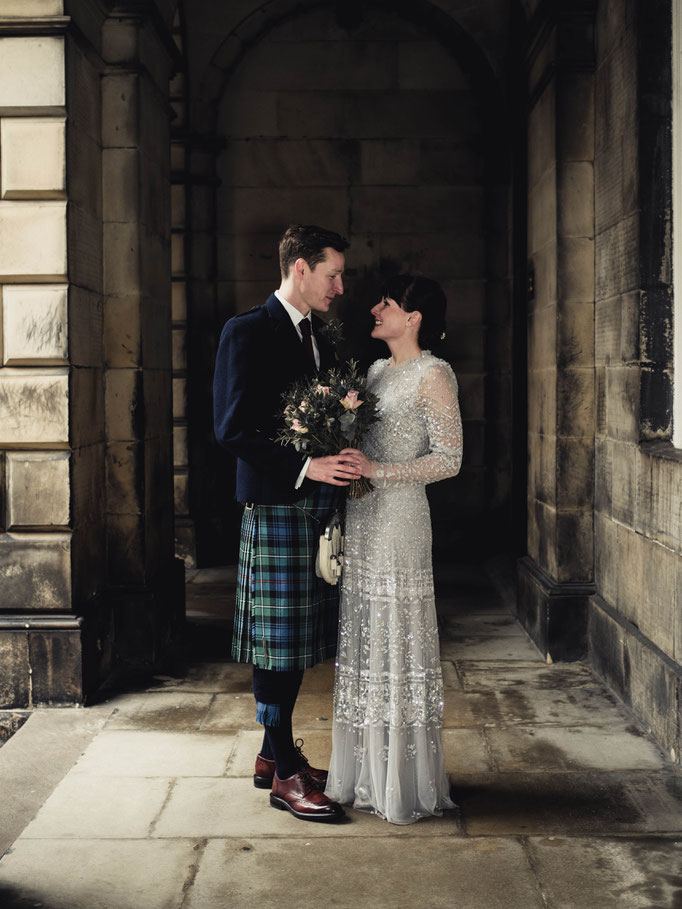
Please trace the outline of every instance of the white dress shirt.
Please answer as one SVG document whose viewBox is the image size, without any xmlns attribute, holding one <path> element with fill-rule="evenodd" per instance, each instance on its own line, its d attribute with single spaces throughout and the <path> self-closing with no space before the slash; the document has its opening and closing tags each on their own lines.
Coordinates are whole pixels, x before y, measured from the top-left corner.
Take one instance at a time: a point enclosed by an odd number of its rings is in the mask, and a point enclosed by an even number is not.
<svg viewBox="0 0 682 909">
<path fill-rule="evenodd" d="M 320 355 L 315 336 L 312 330 L 312 326 L 311 315 L 305 316 L 285 299 L 277 289 L 275 295 L 282 305 L 290 317 L 300 339 L 303 341 L 303 336 L 299 324 L 306 317 L 311 323 L 311 337 L 316 366 L 319 370 L 320 364 Z M 305 462 L 295 484 L 295 489 L 300 488 L 306 475 L 310 463 L 312 458 L 308 457 Z"/>
</svg>

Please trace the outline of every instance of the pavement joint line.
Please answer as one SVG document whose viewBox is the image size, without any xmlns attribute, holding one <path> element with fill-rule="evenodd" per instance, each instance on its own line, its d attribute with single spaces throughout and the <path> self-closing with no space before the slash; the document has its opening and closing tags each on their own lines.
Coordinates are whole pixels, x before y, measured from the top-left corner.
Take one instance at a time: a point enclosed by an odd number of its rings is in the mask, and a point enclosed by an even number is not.
<svg viewBox="0 0 682 909">
<path fill-rule="evenodd" d="M 182 899 L 179 905 L 178 909 L 183 909 L 186 903 L 187 899 L 190 895 L 198 874 L 200 865 L 208 844 L 208 838 L 203 837 L 194 845 L 195 859 L 189 871 L 186 879 L 183 885 L 182 895 Z"/>
<path fill-rule="evenodd" d="M 550 905 L 546 894 L 542 885 L 536 861 L 531 849 L 527 836 L 520 836 L 518 839 L 525 856 L 527 862 L 535 880 L 538 891 L 542 904 L 545 909 L 549 909 Z"/>
<path fill-rule="evenodd" d="M 164 810 L 170 801 L 173 791 L 179 778 L 180 777 L 171 777 L 169 780 L 166 796 L 159 810 L 150 823 L 148 838 L 155 839 L 158 837 L 154 837 L 154 833 Z"/>
<path fill-rule="evenodd" d="M 477 727 L 479 728 L 488 761 L 492 772 L 499 771 L 499 768 L 493 752 L 492 745 L 486 733 L 486 727 Z"/>
</svg>

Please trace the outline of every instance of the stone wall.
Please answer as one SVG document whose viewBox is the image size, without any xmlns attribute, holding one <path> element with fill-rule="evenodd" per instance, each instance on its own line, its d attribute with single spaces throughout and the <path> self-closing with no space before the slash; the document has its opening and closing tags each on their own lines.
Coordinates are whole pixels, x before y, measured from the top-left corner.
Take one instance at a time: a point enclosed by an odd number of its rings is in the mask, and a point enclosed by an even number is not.
<svg viewBox="0 0 682 909">
<path fill-rule="evenodd" d="M 0 707 L 78 702 L 123 664 L 152 666 L 167 645 L 181 589 L 172 597 L 166 588 L 173 571 L 170 433 L 169 139 L 167 99 L 170 57 L 147 20 L 135 12 L 107 21 L 98 7 L 47 0 L 1 0 L 0 5 L 0 613 Z"/>
<path fill-rule="evenodd" d="M 188 355 L 194 443 L 190 481 L 205 485 L 197 509 L 205 523 L 216 502 L 221 504 L 223 533 L 232 537 L 231 548 L 213 556 L 223 561 L 236 558 L 237 511 L 230 507 L 232 463 L 218 453 L 207 471 L 207 438 L 200 420 L 210 421 L 206 406 L 212 358 L 207 358 L 206 339 L 215 339 L 227 317 L 263 302 L 278 283 L 277 240 L 290 221 L 326 224 L 350 238 L 344 296 L 336 310 L 347 325 L 348 348 L 368 362 L 386 353 L 383 345 L 369 346 L 369 308 L 376 301 L 382 275 L 413 269 L 441 280 L 449 297 L 448 339 L 442 352 L 459 376 L 465 425 L 465 461 L 460 481 L 440 487 L 434 503 L 438 543 L 446 550 L 466 527 L 470 534 L 497 507 L 500 526 L 508 526 L 511 461 L 511 366 L 508 160 L 501 154 L 491 170 L 485 144 L 492 134 L 488 124 L 500 112 L 475 74 L 465 75 L 445 37 L 394 12 L 368 6 L 354 23 L 341 22 L 329 6 L 290 17 L 263 32 L 231 62 L 232 36 L 217 52 L 211 68 L 222 65 L 222 80 L 216 76 L 216 194 L 209 181 L 207 148 L 193 150 L 194 169 L 204 175 L 192 185 L 192 300 Z M 217 277 L 217 299 L 211 299 L 208 289 L 212 269 Z M 193 17 L 187 28 L 191 37 L 198 24 Z M 204 544 L 203 559 L 213 555 Z M 195 106 L 208 105 L 205 96 Z"/>
<path fill-rule="evenodd" d="M 521 564 L 519 610 L 528 630 L 548 659 L 578 658 L 586 653 L 586 608 L 594 577 L 592 513 L 593 501 L 594 363 L 594 152 L 593 25 L 590 5 L 555 4 L 543 7 L 533 22 L 527 62 L 530 99 L 528 130 L 528 251 L 529 258 L 528 387 L 529 470 L 528 479 L 528 556 Z"/>
<path fill-rule="evenodd" d="M 634 0 L 618 4 L 602 3 L 597 20 L 596 247 L 596 318 L 595 335 L 597 374 L 595 543 L 597 596 L 592 599 L 590 614 L 590 660 L 598 670 L 679 760 L 679 709 L 682 645 L 682 558 L 681 516 L 682 460 L 670 442 L 671 291 L 670 254 L 670 4 L 660 4 L 655 12 Z"/>
</svg>

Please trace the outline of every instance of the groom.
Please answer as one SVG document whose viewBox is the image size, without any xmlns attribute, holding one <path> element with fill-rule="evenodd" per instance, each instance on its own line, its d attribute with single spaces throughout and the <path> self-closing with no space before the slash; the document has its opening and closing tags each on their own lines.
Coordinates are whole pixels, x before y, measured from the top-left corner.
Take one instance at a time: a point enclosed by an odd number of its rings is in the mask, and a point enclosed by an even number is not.
<svg viewBox="0 0 682 909">
<path fill-rule="evenodd" d="M 292 716 L 304 670 L 334 655 L 337 646 L 338 591 L 315 576 L 314 563 L 318 540 L 339 498 L 338 489 L 359 475 L 338 456 L 307 458 L 273 441 L 277 433 L 282 394 L 296 380 L 333 366 L 335 354 L 320 332 L 323 322 L 314 313 L 327 313 L 335 296 L 343 293 L 344 252 L 349 244 L 340 235 L 316 226 L 290 225 L 279 243 L 281 285 L 264 304 L 229 320 L 223 329 L 216 361 L 214 384 L 214 424 L 217 441 L 237 457 L 236 498 L 245 505 L 241 531 L 234 633 L 232 652 L 236 661 L 253 663 L 253 690 L 257 705 L 257 720 L 265 726 L 263 745 L 255 763 L 254 785 L 271 790 L 270 803 L 302 820 L 333 822 L 345 817 L 342 808 L 324 795 L 327 772 L 311 767 L 293 739 Z"/>
</svg>

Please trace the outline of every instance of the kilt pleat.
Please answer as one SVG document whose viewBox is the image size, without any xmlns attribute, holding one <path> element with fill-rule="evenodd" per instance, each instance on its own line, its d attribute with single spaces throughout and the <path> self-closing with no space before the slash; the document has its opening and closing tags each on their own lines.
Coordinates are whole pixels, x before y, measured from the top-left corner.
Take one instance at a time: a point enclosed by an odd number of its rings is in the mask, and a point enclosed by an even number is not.
<svg viewBox="0 0 682 909">
<path fill-rule="evenodd" d="M 335 655 L 338 629 L 338 587 L 332 587 L 316 576 L 314 565 L 320 532 L 334 511 L 338 496 L 334 487 L 321 485 L 320 490 L 293 505 L 257 505 L 245 507 L 241 529 L 232 656 L 239 662 L 250 662 L 260 668 L 284 671 L 305 669 Z"/>
</svg>

